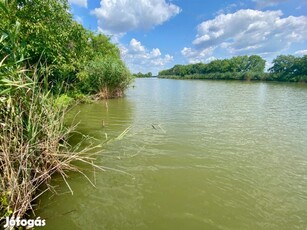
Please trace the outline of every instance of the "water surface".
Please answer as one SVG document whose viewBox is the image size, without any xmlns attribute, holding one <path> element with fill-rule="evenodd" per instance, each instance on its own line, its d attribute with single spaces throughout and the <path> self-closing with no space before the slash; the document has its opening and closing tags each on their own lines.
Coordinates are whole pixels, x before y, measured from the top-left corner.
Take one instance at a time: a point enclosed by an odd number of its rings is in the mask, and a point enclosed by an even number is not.
<svg viewBox="0 0 307 230">
<path fill-rule="evenodd" d="M 130 126 L 130 130 L 122 139 L 111 142 L 99 153 L 96 163 L 114 169 L 103 172 L 87 173 L 96 184 L 96 188 L 92 187 L 83 177 L 77 174 L 70 174 L 69 182 L 74 192 L 74 196 L 57 177 L 53 183 L 60 195 L 45 194 L 40 201 L 40 209 L 37 214 L 46 219 L 47 225 L 46 229 L 146 229 L 151 230 L 162 229 L 277 229 L 307 229 L 307 85 L 291 84 L 227 81 L 170 80 L 160 79 L 137 79 L 125 98 L 78 106 L 72 113 L 80 111 L 76 118 L 80 123 L 78 130 L 84 134 L 94 137 L 98 143 L 117 136 Z"/>
</svg>

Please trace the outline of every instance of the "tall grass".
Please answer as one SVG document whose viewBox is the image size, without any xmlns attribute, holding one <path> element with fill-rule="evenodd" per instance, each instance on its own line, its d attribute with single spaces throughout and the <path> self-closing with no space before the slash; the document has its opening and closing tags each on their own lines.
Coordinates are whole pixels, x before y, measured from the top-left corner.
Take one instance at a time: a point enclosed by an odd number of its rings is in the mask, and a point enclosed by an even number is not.
<svg viewBox="0 0 307 230">
<path fill-rule="evenodd" d="M 131 82 L 132 82 L 133 78 L 129 71 L 121 60 L 115 57 L 108 56 L 106 57 L 101 57 L 91 61 L 86 66 L 84 71 L 78 74 L 79 79 L 81 80 L 80 85 L 81 91 L 84 93 L 88 93 L 96 96 L 94 98 L 101 99 L 116 98 L 124 96 L 124 92 L 128 87 Z"/>
<path fill-rule="evenodd" d="M 22 44 L 27 44 L 18 36 L 20 24 L 17 20 L 7 31 L 1 31 L 0 44 L 0 54 L 5 54 L 0 61 L 0 227 L 5 220 L 5 217 L 20 218 L 26 218 L 28 214 L 34 213 L 33 201 L 50 188 L 49 181 L 54 173 L 60 174 L 71 191 L 70 187 L 67 181 L 67 171 L 77 171 L 83 175 L 91 182 L 74 162 L 78 161 L 103 170 L 104 168 L 93 164 L 93 149 L 99 146 L 80 148 L 81 144 L 77 146 L 70 146 L 68 142 L 69 138 L 74 132 L 74 127 L 68 127 L 64 125 L 64 117 L 67 110 L 65 106 L 59 106 L 59 102 L 69 100 L 65 97 L 58 98 L 49 83 L 48 78 L 49 69 L 42 62 L 32 67 L 25 57 L 27 53 Z M 97 86 L 95 93 L 101 92 L 105 85 L 112 89 L 107 89 L 107 94 L 117 94 L 115 84 L 119 84 L 119 93 L 127 87 L 127 83 L 131 82 L 130 75 L 122 62 L 117 63 L 122 69 L 117 69 L 115 64 L 110 61 L 105 61 L 101 68 L 94 69 L 101 74 L 100 82 L 87 85 L 91 93 L 91 87 Z M 120 73 L 117 79 L 113 79 L 114 73 Z M 48 188 L 42 192 L 41 187 Z M 102 75 L 99 70 L 104 70 Z M 88 78 L 92 80 L 92 75 Z M 48 186 L 40 186 L 44 184 Z"/>
<path fill-rule="evenodd" d="M 52 174 L 59 173 L 66 183 L 66 170 L 70 170 L 78 171 L 83 174 L 72 162 L 77 160 L 91 164 L 92 158 L 87 154 L 87 150 L 77 151 L 66 142 L 75 127 L 65 127 L 64 122 L 65 108 L 56 105 L 55 97 L 50 92 L 43 90 L 42 83 L 37 80 L 41 78 L 38 67 L 28 71 L 15 63 L 8 63 L 3 59 L 0 63 L 0 174 L 0 224 L 6 216 L 17 217 L 24 217 L 30 210 L 34 211 L 33 202 L 45 191 L 39 191 L 39 187 L 43 184 L 48 184 Z"/>
<path fill-rule="evenodd" d="M 8 1 L 0 2 L 0 13 L 3 26 L 0 31 L 0 165 L 0 227 L 5 220 L 5 217 L 20 218 L 26 218 L 29 213 L 34 212 L 33 202 L 46 190 L 42 191 L 41 187 L 52 188 L 48 184 L 54 172 L 60 174 L 70 190 L 70 186 L 67 182 L 67 171 L 77 171 L 83 175 L 90 181 L 86 175 L 73 163 L 78 161 L 103 170 L 103 168 L 93 164 L 93 147 L 79 148 L 81 144 L 73 147 L 69 145 L 68 140 L 75 128 L 64 126 L 64 116 L 66 112 L 66 108 L 58 104 L 64 101 L 70 104 L 70 98 L 64 95 L 57 99 L 56 93 L 67 86 L 62 82 L 67 78 L 59 75 L 56 80 L 57 84 L 51 85 L 50 77 L 56 70 L 41 63 L 31 67 L 31 58 L 25 59 L 31 49 L 43 50 L 45 46 L 41 41 L 31 43 L 41 47 L 29 47 L 28 35 L 24 36 L 20 29 L 22 24 L 18 22 L 18 18 L 12 16 L 14 12 L 10 12 L 10 5 Z M 117 56 L 112 59 L 102 60 L 102 64 L 97 61 L 88 66 L 89 70 L 88 78 L 83 86 L 87 93 L 96 93 L 103 97 L 120 96 L 127 87 L 131 80 L 131 76 L 124 64 Z M 6 17 L 1 16 L 5 11 Z M 47 60 L 51 62 L 55 60 Z M 44 184 L 48 186 L 40 186 Z"/>
</svg>

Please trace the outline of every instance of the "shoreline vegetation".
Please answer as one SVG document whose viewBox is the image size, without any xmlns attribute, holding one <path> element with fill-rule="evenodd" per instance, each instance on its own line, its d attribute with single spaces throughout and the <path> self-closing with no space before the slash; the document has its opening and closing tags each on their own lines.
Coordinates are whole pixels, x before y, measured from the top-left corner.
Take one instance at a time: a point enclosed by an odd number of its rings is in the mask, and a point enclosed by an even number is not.
<svg viewBox="0 0 307 230">
<path fill-rule="evenodd" d="M 35 215 L 35 208 L 33 203 L 40 195 L 48 190 L 52 190 L 50 183 L 51 176 L 56 173 L 61 175 L 70 190 L 66 179 L 68 171 L 78 171 L 88 179 L 79 167 L 75 166 L 76 161 L 103 169 L 93 164 L 93 148 L 102 146 L 90 146 L 80 150 L 79 146 L 69 146 L 69 137 L 74 134 L 74 126 L 65 125 L 64 120 L 68 106 L 78 101 L 83 102 L 92 99 L 106 99 L 124 96 L 124 92 L 132 81 L 133 77 L 121 59 L 118 47 L 110 42 L 110 38 L 100 34 L 96 34 L 86 29 L 75 21 L 69 11 L 69 5 L 67 0 L 50 0 L 47 5 L 43 0 L 28 1 L 24 0 L 0 0 L 0 149 L 0 226 L 4 225 L 5 218 L 27 218 L 31 215 Z M 42 191 L 42 185 L 47 189 Z"/>
<path fill-rule="evenodd" d="M 150 72 L 144 74 L 140 72 L 136 73 L 138 74 L 134 74 L 132 75 L 136 78 L 149 78 L 153 77 L 152 73 Z"/>
<path fill-rule="evenodd" d="M 300 57 L 296 57 L 292 55 L 280 55 L 273 60 L 272 67 L 267 70 L 270 72 L 265 72 L 265 60 L 255 54 L 251 56 L 239 56 L 231 58 L 231 59 L 215 60 L 207 64 L 201 63 L 185 65 L 176 65 L 170 69 L 159 71 L 158 78 L 179 79 L 197 79 L 220 80 L 237 80 L 260 81 L 271 81 L 294 82 L 307 82 L 307 55 Z"/>
</svg>

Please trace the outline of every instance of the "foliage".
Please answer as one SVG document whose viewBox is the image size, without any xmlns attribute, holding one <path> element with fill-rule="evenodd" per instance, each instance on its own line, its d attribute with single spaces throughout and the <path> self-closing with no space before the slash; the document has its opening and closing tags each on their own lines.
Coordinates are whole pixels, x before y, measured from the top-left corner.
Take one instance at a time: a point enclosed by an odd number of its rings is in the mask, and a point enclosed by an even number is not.
<svg viewBox="0 0 307 230">
<path fill-rule="evenodd" d="M 4 34 L 10 34 L 10 27 L 16 23 L 20 24 L 18 35 L 15 42 L 8 43 L 5 50 L 2 51 L 6 54 L 10 54 L 16 51 L 15 47 L 22 45 L 24 49 L 24 55 L 28 57 L 29 65 L 33 65 L 39 61 L 46 62 L 49 66 L 53 65 L 59 68 L 68 61 L 68 56 L 71 56 L 72 51 L 68 46 L 69 41 L 70 43 L 69 35 L 71 28 L 72 20 L 71 15 L 67 13 L 68 5 L 65 1 L 52 0 L 48 0 L 48 4 L 39 0 L 26 1 L 28 0 L 20 1 L 13 0 L 11 1 L 4 1 L 8 14 L 2 14 L 1 18 L 4 22 L 0 31 Z"/>
<path fill-rule="evenodd" d="M 71 147 L 67 141 L 72 133 L 74 127 L 64 125 L 64 116 L 66 112 L 66 106 L 62 103 L 60 107 L 58 101 L 67 101 L 71 99 L 64 96 L 59 99 L 49 91 L 46 91 L 42 86 L 42 82 L 39 81 L 42 77 L 39 70 L 39 64 L 31 70 L 24 69 L 25 60 L 19 60 L 18 63 L 13 63 L 8 59 L 2 59 L 0 62 L 0 176 L 0 225 L 6 216 L 23 217 L 30 210 L 34 211 L 32 206 L 34 200 L 47 190 L 41 191 L 39 189 L 42 184 L 47 184 L 53 174 L 58 172 L 66 183 L 66 176 L 65 170 L 71 170 L 78 171 L 84 175 L 81 171 L 72 164 L 75 160 L 92 165 L 91 160 L 87 153 L 87 149 L 77 152 L 78 146 Z"/>
<path fill-rule="evenodd" d="M 74 100 L 71 96 L 70 98 L 67 94 L 63 94 L 61 95 L 55 99 L 55 106 L 60 107 L 69 107 L 73 102 L 74 104 Z"/>
<path fill-rule="evenodd" d="M 66 183 L 66 176 L 65 170 L 81 171 L 70 163 L 77 160 L 94 166 L 91 158 L 87 154 L 87 149 L 77 152 L 67 142 L 74 127 L 64 126 L 64 117 L 67 106 L 71 103 L 72 99 L 69 92 L 74 92 L 75 98 L 85 99 L 80 94 L 80 86 L 88 84 L 90 78 L 93 86 L 103 85 L 108 88 L 124 90 L 130 82 L 130 73 L 120 59 L 118 48 L 110 42 L 106 36 L 93 34 L 72 20 L 71 16 L 68 12 L 68 4 L 66 0 L 50 0 L 46 1 L 38 0 L 0 0 L 0 142 L 0 223 L 6 216 L 23 217 L 27 211 L 32 210 L 32 201 L 41 195 L 39 189 L 40 185 L 47 183 L 53 173 L 59 173 Z M 60 97 L 55 93 L 54 86 L 58 90 L 64 92 L 68 88 L 70 91 Z M 100 66 L 95 73 L 90 66 Z M 77 73 L 82 73 L 87 78 L 78 78 Z M 100 79 L 100 71 L 104 73 Z"/>
<path fill-rule="evenodd" d="M 215 60 L 207 64 L 201 63 L 185 65 L 175 65 L 173 68 L 159 72 L 159 77 L 162 78 L 185 79 L 213 79 L 236 80 L 255 80 L 278 81 L 307 82 L 307 54 L 302 57 L 297 57 L 290 55 L 281 55 L 272 61 L 273 66 L 269 69 L 270 73 L 264 73 L 265 61 L 260 56 L 254 55 L 249 56 L 241 56 L 230 58 L 232 59 Z"/>
<path fill-rule="evenodd" d="M 136 74 L 133 74 L 134 77 L 139 78 L 151 78 L 152 77 L 152 73 L 150 72 L 144 74 L 140 72 Z"/>
<path fill-rule="evenodd" d="M 224 73 L 218 73 L 198 74 L 194 74 L 182 76 L 174 75 L 159 75 L 159 78 L 178 79 L 198 79 L 217 80 L 252 80 L 250 81 L 257 80 L 266 80 L 269 74 L 265 73 L 247 72 L 226 72 Z"/>
<path fill-rule="evenodd" d="M 3 59 L 0 67 L 1 84 L 0 98 L 1 96 L 0 110 L 0 154 L 1 194 L 6 194 L 6 198 L 1 201 L 1 213 L 4 210 L 12 210 L 14 216 L 23 216 L 27 210 L 31 208 L 30 203 L 36 187 L 40 185 L 45 179 L 44 175 L 47 169 L 49 170 L 54 167 L 57 160 L 57 156 L 52 154 L 58 153 L 60 147 L 59 140 L 65 137 L 66 130 L 61 124 L 63 112 L 56 109 L 48 93 L 42 93 L 37 81 L 33 80 L 34 76 L 29 77 L 29 72 L 16 70 L 14 73 L 11 68 L 9 75 L 7 73 L 6 64 Z"/>
<path fill-rule="evenodd" d="M 248 72 L 252 72 L 263 73 L 265 66 L 265 61 L 261 57 L 256 55 L 250 56 L 241 56 L 230 58 L 232 59 L 214 60 L 207 64 L 201 63 L 185 65 L 175 65 L 173 68 L 159 72 L 159 75 L 172 75 L 183 76 L 197 74 L 223 73 L 233 73 Z"/>
<path fill-rule="evenodd" d="M 274 80 L 285 81 L 303 81 L 307 82 L 306 80 L 307 78 L 307 54 L 302 57 L 296 57 L 292 55 L 280 55 L 273 60 L 273 66 L 268 70 L 272 73 L 272 77 Z"/>
<path fill-rule="evenodd" d="M 73 20 L 72 16 L 69 12 L 69 5 L 67 0 L 48 0 L 47 2 L 42 0 L 1 0 L 0 15 L 1 24 L 0 31 L 2 37 L 0 49 L 0 57 L 6 57 L 11 61 L 15 61 L 27 56 L 26 68 L 30 69 L 37 63 L 41 63 L 39 69 L 43 74 L 45 82 L 44 87 L 55 92 L 61 92 L 64 90 L 76 90 L 82 83 L 83 78 L 79 76 L 91 74 L 86 72 L 93 61 L 98 62 L 107 58 L 111 58 L 116 62 L 120 62 L 120 53 L 118 47 L 110 42 L 109 38 L 101 34 L 95 34 Z M 124 82 L 117 81 L 120 89 L 128 87 L 123 87 Z M 22 57 L 18 51 L 22 51 Z"/>
<path fill-rule="evenodd" d="M 0 191 L 3 193 L 0 193 L 0 217 L 6 217 L 10 216 L 13 212 L 10 208 L 9 202 L 8 200 L 9 192 L 7 195 L 4 191 Z M 3 190 L 2 188 L 1 190 Z M 0 222 L 1 224 L 1 220 Z"/>
<path fill-rule="evenodd" d="M 107 56 L 108 57 L 99 57 L 89 62 L 85 68 L 85 72 L 83 76 L 83 80 L 81 86 L 81 90 L 85 93 L 95 94 L 99 94 L 98 96 L 102 98 L 107 98 L 118 97 L 122 95 L 124 91 L 130 83 L 132 81 L 132 77 L 130 73 L 127 69 L 124 63 L 119 59 L 115 57 L 111 57 Z"/>
</svg>

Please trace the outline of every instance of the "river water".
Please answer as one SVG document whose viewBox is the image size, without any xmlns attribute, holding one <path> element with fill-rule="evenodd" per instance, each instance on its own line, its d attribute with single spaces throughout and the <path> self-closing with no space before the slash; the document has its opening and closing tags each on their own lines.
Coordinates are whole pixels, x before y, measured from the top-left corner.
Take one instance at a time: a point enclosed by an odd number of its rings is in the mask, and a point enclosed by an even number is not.
<svg viewBox="0 0 307 230">
<path fill-rule="evenodd" d="M 80 122 L 77 130 L 96 139 L 95 144 L 103 143 L 106 139 L 111 140 L 98 154 L 95 163 L 110 168 L 104 172 L 97 170 L 93 174 L 91 167 L 85 172 L 95 183 L 95 188 L 81 175 L 73 173 L 69 174 L 68 182 L 74 192 L 73 196 L 60 178 L 55 178 L 53 184 L 59 195 L 48 193 L 42 196 L 37 214 L 46 220 L 47 226 L 43 229 L 83 229 L 87 230 L 104 229 L 142 230 L 229 229 L 307 229 L 307 85 L 301 84 L 227 81 L 175 80 L 157 79 L 136 79 L 134 86 L 129 89 L 125 98 L 81 105 L 73 109 L 70 116 Z M 129 127 L 129 131 L 115 140 L 125 129 Z M 78 142 L 77 136 L 73 141 Z"/>
</svg>

